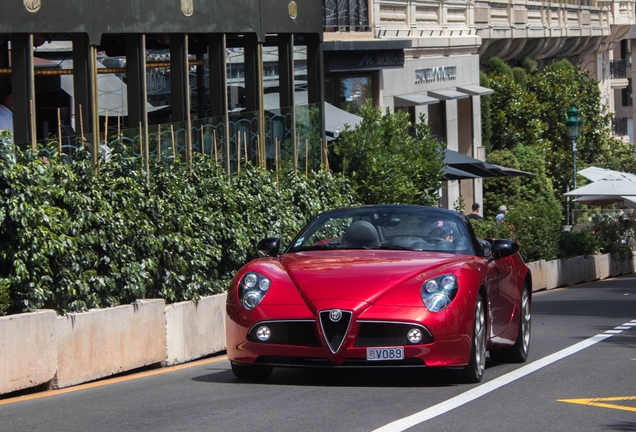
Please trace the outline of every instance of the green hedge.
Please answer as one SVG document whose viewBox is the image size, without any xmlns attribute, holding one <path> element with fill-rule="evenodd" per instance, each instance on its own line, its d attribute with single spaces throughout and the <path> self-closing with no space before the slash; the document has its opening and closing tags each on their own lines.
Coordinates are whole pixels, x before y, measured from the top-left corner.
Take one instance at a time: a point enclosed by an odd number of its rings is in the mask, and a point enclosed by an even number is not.
<svg viewBox="0 0 636 432">
<path fill-rule="evenodd" d="M 231 182 L 220 168 L 196 157 L 192 165 L 151 161 L 148 177 L 142 172 L 139 160 L 130 156 L 124 148 L 112 149 L 109 162 L 101 166 L 97 176 L 89 152 L 78 152 L 71 163 L 60 161 L 57 156 L 46 157 L 19 151 L 4 143 L 0 157 L 0 314 L 25 312 L 49 307 L 61 313 L 82 311 L 129 303 L 140 298 L 163 298 L 168 302 L 189 300 L 224 291 L 235 271 L 246 262 L 256 256 L 254 245 L 265 236 L 280 236 L 284 245 L 307 220 L 325 209 L 349 205 L 354 201 L 348 182 L 343 178 L 324 171 L 310 173 L 308 178 L 289 172 L 276 174 L 246 165 Z M 10 294 L 10 306 L 5 300 Z"/>
<path fill-rule="evenodd" d="M 487 238 L 507 238 L 516 241 L 519 245 L 521 255 L 526 263 L 542 259 L 549 260 L 557 258 L 560 254 L 559 246 L 561 227 L 561 211 L 560 206 L 555 206 L 546 202 L 524 203 L 509 206 L 509 210 L 503 223 L 498 223 L 491 219 L 480 221 L 471 221 L 476 234 L 480 237 Z"/>
</svg>

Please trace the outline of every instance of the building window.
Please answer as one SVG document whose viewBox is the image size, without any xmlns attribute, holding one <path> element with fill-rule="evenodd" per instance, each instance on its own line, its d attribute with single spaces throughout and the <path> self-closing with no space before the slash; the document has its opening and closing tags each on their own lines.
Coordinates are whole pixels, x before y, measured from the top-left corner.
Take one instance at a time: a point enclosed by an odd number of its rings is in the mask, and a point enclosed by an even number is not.
<svg viewBox="0 0 636 432">
<path fill-rule="evenodd" d="M 629 39 L 625 39 L 621 41 L 621 58 L 625 60 L 626 60 L 626 65 L 627 67 L 631 67 L 631 40 Z"/>
<path fill-rule="evenodd" d="M 432 134 L 438 141 L 442 142 L 446 142 L 446 114 L 445 116 L 446 108 L 446 104 L 444 101 L 440 101 L 439 103 L 428 105 L 428 118 L 431 129 Z"/>
<path fill-rule="evenodd" d="M 628 84 L 626 88 L 621 89 L 622 101 L 622 106 L 632 106 L 633 104 L 632 99 L 632 79 L 628 77 Z"/>
<path fill-rule="evenodd" d="M 355 114 L 360 114 L 360 107 L 369 103 L 374 104 L 374 81 L 372 73 L 363 75 L 325 75 L 325 101 L 345 111 Z"/>
</svg>

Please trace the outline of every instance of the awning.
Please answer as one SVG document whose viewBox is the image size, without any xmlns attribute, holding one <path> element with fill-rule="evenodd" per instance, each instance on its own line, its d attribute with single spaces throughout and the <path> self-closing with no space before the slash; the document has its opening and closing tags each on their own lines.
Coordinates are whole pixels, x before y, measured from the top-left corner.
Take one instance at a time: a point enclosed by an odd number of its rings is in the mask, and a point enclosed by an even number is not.
<svg viewBox="0 0 636 432">
<path fill-rule="evenodd" d="M 455 90 L 449 89 L 441 89 L 439 90 L 431 90 L 427 92 L 429 96 L 442 100 L 454 100 L 466 98 L 470 95 Z"/>
<path fill-rule="evenodd" d="M 505 175 L 508 176 L 536 176 L 536 174 L 524 171 L 506 167 L 501 166 L 493 164 L 488 164 L 492 166 L 488 170 L 495 171 L 499 171 Z"/>
<path fill-rule="evenodd" d="M 443 179 L 444 180 L 456 180 L 469 179 L 482 178 L 478 175 L 472 174 L 468 172 L 457 169 L 450 166 L 446 166 L 441 169 L 445 173 Z"/>
<path fill-rule="evenodd" d="M 468 85 L 464 86 L 458 86 L 457 89 L 459 91 L 468 94 L 472 96 L 482 96 L 492 94 L 494 93 L 494 90 L 484 87 L 477 85 Z"/>
<path fill-rule="evenodd" d="M 362 117 L 350 113 L 340 109 L 326 102 L 324 103 L 325 113 L 325 130 L 329 138 L 337 138 L 341 132 L 345 130 L 347 124 L 352 131 L 362 121 Z"/>
<path fill-rule="evenodd" d="M 439 99 L 428 96 L 423 93 L 413 93 L 409 94 L 405 94 L 392 96 L 394 97 L 394 106 L 416 106 L 432 104 L 438 103 Z"/>
<path fill-rule="evenodd" d="M 519 170 L 492 164 L 452 150 L 446 149 L 445 154 L 444 163 L 449 167 L 473 175 L 473 177 L 458 177 L 449 179 L 474 178 L 502 177 L 511 176 L 534 176 L 535 174 Z M 456 175 L 462 175 L 457 172 Z M 446 171 L 450 175 L 454 175 Z"/>
</svg>

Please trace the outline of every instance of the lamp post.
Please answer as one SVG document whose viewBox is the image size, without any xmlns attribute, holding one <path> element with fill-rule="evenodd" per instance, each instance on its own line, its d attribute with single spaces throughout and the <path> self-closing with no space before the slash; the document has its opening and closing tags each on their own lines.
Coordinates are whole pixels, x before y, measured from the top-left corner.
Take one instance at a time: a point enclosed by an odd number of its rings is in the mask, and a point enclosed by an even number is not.
<svg viewBox="0 0 636 432">
<path fill-rule="evenodd" d="M 567 111 L 568 117 L 566 121 L 567 136 L 571 139 L 572 143 L 573 169 L 573 190 L 576 189 L 576 154 L 577 150 L 576 143 L 577 138 L 580 136 L 582 124 L 582 119 L 580 118 L 579 111 L 576 107 L 572 106 Z M 573 200 L 572 209 L 572 213 L 570 223 L 573 225 L 575 221 L 574 211 L 576 204 Z"/>
</svg>

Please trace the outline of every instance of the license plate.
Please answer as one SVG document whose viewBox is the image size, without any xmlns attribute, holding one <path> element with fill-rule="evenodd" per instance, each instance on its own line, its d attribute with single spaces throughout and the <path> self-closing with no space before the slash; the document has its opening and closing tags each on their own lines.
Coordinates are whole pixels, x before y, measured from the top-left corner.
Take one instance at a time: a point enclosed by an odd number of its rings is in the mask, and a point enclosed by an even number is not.
<svg viewBox="0 0 636 432">
<path fill-rule="evenodd" d="M 370 361 L 400 360 L 404 359 L 404 347 L 395 347 L 387 348 L 377 347 L 375 348 L 367 348 L 367 360 Z"/>
</svg>

